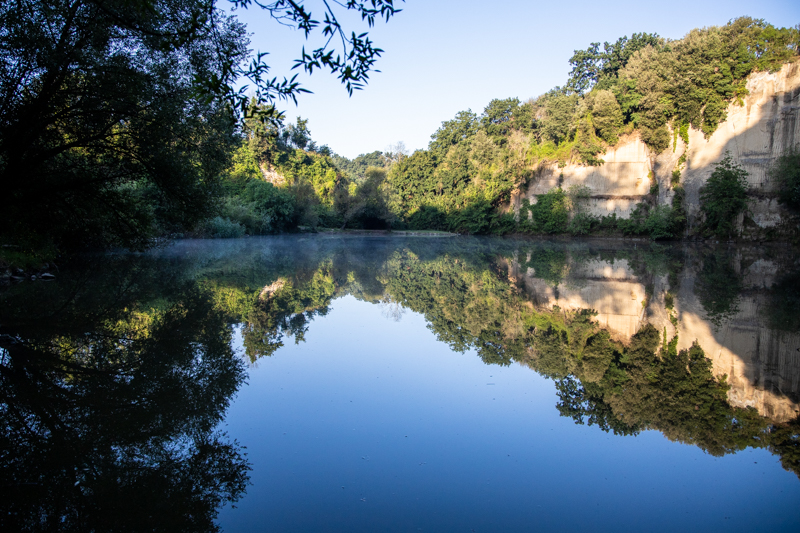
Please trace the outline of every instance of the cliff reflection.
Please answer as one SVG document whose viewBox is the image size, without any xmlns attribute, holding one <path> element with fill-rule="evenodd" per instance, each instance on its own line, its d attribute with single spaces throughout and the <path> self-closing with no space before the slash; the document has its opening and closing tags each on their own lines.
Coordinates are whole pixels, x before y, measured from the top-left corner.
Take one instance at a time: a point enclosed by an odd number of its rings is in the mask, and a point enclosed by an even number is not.
<svg viewBox="0 0 800 533">
<path fill-rule="evenodd" d="M 763 251 L 690 248 L 645 245 L 644 249 L 618 244 L 571 245 L 542 242 L 465 239 L 441 242 L 421 240 L 379 244 L 344 240 L 315 243 L 315 269 L 309 269 L 309 250 L 304 251 L 303 267 L 277 277 L 264 271 L 263 285 L 226 286 L 231 301 L 247 301 L 249 305 L 230 307 L 231 320 L 244 322 L 244 342 L 251 361 L 271 354 L 289 337 L 300 343 L 315 316 L 325 314 L 334 299 L 345 294 L 386 307 L 387 303 L 423 314 L 437 338 L 458 352 L 473 349 L 486 364 L 522 364 L 556 381 L 559 394 L 558 411 L 579 423 L 597 424 L 603 430 L 627 435 L 654 428 L 674 440 L 698 446 L 716 456 L 751 447 L 765 447 L 780 455 L 786 468 L 800 473 L 797 383 L 800 370 L 799 336 L 794 318 L 784 319 L 778 309 L 787 309 L 798 295 L 785 287 L 798 268 L 790 255 L 765 258 Z M 295 251 L 278 246 L 267 255 L 284 253 L 289 263 Z M 268 264 L 271 259 L 258 253 L 247 264 Z"/>
<path fill-rule="evenodd" d="M 236 500 L 244 492 L 249 468 L 238 446 L 216 430 L 232 395 L 244 379 L 244 366 L 230 349 L 231 328 L 207 291 L 179 280 L 173 270 L 151 261 L 107 260 L 78 266 L 75 277 L 65 274 L 60 282 L 16 287 L 2 294 L 0 325 L 0 469 L 3 481 L 0 502 L 0 525 L 4 531 L 214 531 L 216 511 L 224 502 Z"/>
<path fill-rule="evenodd" d="M 473 350 L 486 364 L 521 364 L 556 381 L 558 412 L 576 422 L 626 436 L 650 429 L 718 456 L 751 447 L 764 448 L 779 456 L 785 468 L 800 474 L 800 335 L 797 310 L 799 265 L 793 254 L 754 248 L 713 248 L 592 242 L 584 244 L 487 239 L 398 239 L 284 237 L 216 242 L 187 241 L 151 255 L 98 258 L 66 269 L 57 282 L 19 285 L 0 294 L 0 373 L 3 491 L 0 525 L 6 530 L 135 529 L 214 530 L 213 518 L 221 505 L 244 494 L 248 468 L 239 447 L 214 430 L 245 375 L 244 362 L 231 349 L 234 331 L 241 332 L 246 361 L 272 356 L 288 341 L 301 343 L 317 317 L 326 315 L 335 299 L 346 294 L 381 307 L 388 320 L 400 319 L 405 308 L 423 315 L 437 338 L 458 352 Z"/>
</svg>

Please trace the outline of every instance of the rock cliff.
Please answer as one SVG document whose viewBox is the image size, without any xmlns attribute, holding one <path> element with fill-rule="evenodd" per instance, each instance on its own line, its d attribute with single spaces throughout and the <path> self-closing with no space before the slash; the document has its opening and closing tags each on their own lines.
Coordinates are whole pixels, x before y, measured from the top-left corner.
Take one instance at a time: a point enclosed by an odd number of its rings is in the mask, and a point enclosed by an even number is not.
<svg viewBox="0 0 800 533">
<path fill-rule="evenodd" d="M 689 128 L 688 145 L 678 136 L 669 148 L 660 154 L 652 153 L 636 133 L 623 137 L 616 146 L 608 148 L 602 157 L 604 164 L 594 167 L 570 163 L 562 168 L 555 164 L 542 166 L 517 201 L 525 197 L 535 203 L 535 196 L 544 193 L 557 186 L 585 185 L 592 191 L 586 208 L 592 214 L 602 216 L 616 213 L 618 217 L 627 218 L 635 206 L 650 194 L 652 185 L 658 184 L 658 203 L 670 205 L 673 195 L 671 181 L 673 170 L 681 170 L 681 183 L 685 189 L 689 231 L 699 223 L 699 192 L 718 162 L 727 152 L 747 171 L 751 197 L 750 214 L 738 221 L 743 233 L 754 238 L 785 235 L 796 231 L 797 225 L 777 202 L 774 184 L 770 181 L 767 171 L 776 158 L 800 143 L 800 62 L 786 64 L 778 73 L 759 72 L 752 74 L 747 81 L 748 95 L 740 102 L 733 102 L 727 108 L 727 120 L 707 139 L 701 131 Z M 685 162 L 678 167 L 680 158 L 685 153 Z"/>
</svg>

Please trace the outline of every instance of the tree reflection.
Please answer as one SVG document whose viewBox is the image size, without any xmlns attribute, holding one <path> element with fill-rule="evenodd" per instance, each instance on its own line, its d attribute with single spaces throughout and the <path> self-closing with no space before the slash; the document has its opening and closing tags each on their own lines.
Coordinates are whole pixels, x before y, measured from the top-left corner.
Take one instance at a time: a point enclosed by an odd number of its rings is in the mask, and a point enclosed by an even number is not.
<svg viewBox="0 0 800 533">
<path fill-rule="evenodd" d="M 321 255 L 314 269 L 306 257 L 292 277 L 282 277 L 238 300 L 250 302 L 248 309 L 230 313 L 244 317 L 244 345 L 251 360 L 276 352 L 286 334 L 301 342 L 315 317 L 327 313 L 334 298 L 347 293 L 393 310 L 408 309 L 425 315 L 430 330 L 454 351 L 474 350 L 486 364 L 523 364 L 556 382 L 559 412 L 579 424 L 590 424 L 619 435 L 634 435 L 653 428 L 672 440 L 694 445 L 713 455 L 723 455 L 751 447 L 766 448 L 781 456 L 784 466 L 800 475 L 800 421 L 777 424 L 750 408 L 734 407 L 729 401 L 726 377 L 716 378 L 701 345 L 678 351 L 677 337 L 670 338 L 648 323 L 624 342 L 597 323 L 593 309 L 568 310 L 534 301 L 521 289 L 520 269 L 555 287 L 581 284 L 573 277 L 584 265 L 614 257 L 648 285 L 659 276 L 677 290 L 687 257 L 663 246 L 626 249 L 617 254 L 549 243 L 520 247 L 505 241 L 483 248 L 468 240 L 463 249 L 453 242 L 439 248 L 422 245 L 406 246 L 362 260 L 352 258 L 347 248 Z M 703 255 L 695 292 L 713 324 L 719 324 L 735 313 L 743 282 L 722 252 Z M 797 291 L 783 290 L 775 306 L 787 314 Z M 779 281 L 784 289 L 794 278 L 788 273 Z M 781 326 L 788 330 L 795 326 L 783 319 Z"/>
<path fill-rule="evenodd" d="M 233 325 L 240 324 L 245 351 L 252 362 L 275 353 L 289 336 L 302 342 L 316 317 L 327 314 L 334 299 L 345 294 L 379 305 L 393 318 L 406 309 L 423 314 L 436 337 L 456 351 L 474 350 L 486 364 L 521 364 L 555 381 L 561 415 L 621 436 L 651 429 L 719 456 L 750 447 L 765 448 L 780 456 L 784 467 L 800 475 L 800 421 L 777 424 L 752 409 L 735 408 L 728 400 L 726 379 L 715 377 L 701 345 L 678 351 L 677 339 L 647 324 L 629 339 L 600 326 L 592 309 L 565 310 L 526 294 L 525 275 L 539 278 L 550 291 L 576 284 L 596 273 L 605 256 L 625 260 L 613 268 L 652 285 L 658 276 L 676 290 L 687 263 L 699 264 L 697 295 L 709 316 L 721 319 L 735 311 L 742 280 L 723 255 L 705 255 L 701 264 L 664 247 L 611 251 L 546 244 L 520 246 L 512 241 L 492 241 L 491 247 L 466 239 L 435 246 L 421 240 L 402 246 L 360 247 L 333 243 L 314 250 L 295 247 L 291 242 L 247 257 L 238 252 L 184 264 L 174 258 L 111 258 L 77 267 L 78 275 L 0 296 L 0 375 L 3 489 L 0 524 L 5 530 L 213 530 L 218 507 L 244 494 L 248 468 L 239 447 L 214 430 L 244 375 L 243 363 L 230 350 Z M 767 322 L 784 331 L 795 331 L 796 274 L 785 272 L 770 293 Z"/>
<path fill-rule="evenodd" d="M 243 495 L 248 479 L 248 466 L 239 447 L 214 429 L 244 377 L 243 364 L 230 349 L 231 327 L 210 296 L 190 283 L 163 293 L 148 305 L 143 304 L 163 273 L 157 269 L 118 264 L 113 276 L 49 287 L 48 306 L 32 292 L 4 295 L 4 310 L 0 335 L 0 440 L 3 495 L 0 499 L 0 525 L 4 531 L 216 531 L 213 521 L 220 506 Z"/>
<path fill-rule="evenodd" d="M 733 407 L 727 400 L 727 380 L 714 377 L 711 362 L 697 343 L 687 350 L 677 351 L 677 337 L 668 339 L 647 323 L 627 343 L 619 342 L 593 320 L 594 310 L 565 311 L 554 305 L 551 309 L 533 306 L 500 269 L 490 263 L 476 264 L 457 257 L 443 256 L 431 261 L 421 261 L 412 252 L 398 252 L 387 263 L 387 294 L 410 309 L 425 315 L 431 330 L 454 350 L 474 349 L 486 364 L 521 363 L 556 381 L 559 412 L 580 424 L 597 425 L 600 429 L 627 436 L 648 429 L 656 429 L 672 440 L 695 445 L 708 453 L 719 456 L 751 447 L 766 448 L 781 456 L 784 467 L 800 474 L 800 420 L 782 424 L 775 424 L 752 408 Z M 703 289 L 709 295 L 723 277 L 730 283 L 729 267 L 714 256 L 707 261 Z M 731 313 L 738 293 L 729 289 L 712 303 L 715 318 Z M 543 264 L 554 264 L 552 250 L 545 246 Z M 665 255 L 669 263 L 659 268 L 667 273 L 676 261 Z M 549 277 L 555 269 L 540 269 Z M 544 281 L 557 282 L 555 276 Z"/>
</svg>

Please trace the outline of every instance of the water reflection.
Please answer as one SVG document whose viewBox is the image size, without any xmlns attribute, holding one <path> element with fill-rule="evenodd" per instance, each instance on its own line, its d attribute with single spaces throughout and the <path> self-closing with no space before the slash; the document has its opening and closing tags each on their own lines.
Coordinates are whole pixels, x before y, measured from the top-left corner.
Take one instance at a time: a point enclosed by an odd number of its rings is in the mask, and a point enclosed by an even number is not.
<svg viewBox="0 0 800 533">
<path fill-rule="evenodd" d="M 401 241 L 311 238 L 300 247 L 294 242 L 271 241 L 268 251 L 255 245 L 213 267 L 225 271 L 224 262 L 235 261 L 252 274 L 261 269 L 261 282 L 213 284 L 237 305 L 228 307 L 233 321 L 244 322 L 244 343 L 251 362 L 275 352 L 288 336 L 301 343 L 315 316 L 326 314 L 332 301 L 345 293 L 379 305 L 397 318 L 400 308 L 422 313 L 439 340 L 458 352 L 474 349 L 486 364 L 522 364 L 558 382 L 560 412 L 580 423 L 596 424 L 606 431 L 630 435 L 646 429 L 657 429 L 673 440 L 696 445 L 717 456 L 750 447 L 767 447 L 783 457 L 785 467 L 798 473 L 800 462 L 789 451 L 798 446 L 800 343 L 796 310 L 798 265 L 792 254 L 769 249 L 622 244 L 617 242 L 570 243 L 466 239 Z M 279 258 L 288 266 L 277 277 L 271 266 Z"/>
<path fill-rule="evenodd" d="M 244 494 L 248 467 L 238 446 L 215 429 L 245 375 L 244 362 L 231 351 L 231 334 L 239 324 L 247 362 L 274 355 L 287 342 L 302 342 L 317 317 L 326 315 L 335 299 L 346 294 L 379 306 L 388 320 L 401 320 L 406 309 L 422 314 L 439 340 L 458 352 L 473 349 L 486 364 L 521 364 L 557 382 L 556 407 L 563 417 L 624 436 L 655 428 L 674 441 L 689 443 L 717 456 L 749 448 L 764 448 L 779 456 L 784 467 L 800 475 L 800 313 L 800 266 L 791 252 L 755 247 L 730 248 L 595 241 L 579 243 L 477 239 L 422 239 L 315 237 L 282 237 L 228 241 L 184 241 L 158 253 L 136 256 L 105 256 L 66 268 L 56 283 L 23 284 L 2 290 L 0 337 L 4 474 L 3 527 L 37 530 L 64 523 L 63 529 L 110 529 L 109 524 L 129 523 L 131 529 L 211 530 L 218 506 Z"/>
<path fill-rule="evenodd" d="M 76 266 L 75 276 L 65 274 L 60 282 L 11 288 L 3 296 L 0 335 L 0 402 L 2 494 L 0 501 L 0 524 L 4 531 L 215 531 L 214 519 L 221 503 L 237 499 L 246 487 L 248 466 L 237 444 L 215 430 L 233 394 L 244 379 L 244 366 L 230 349 L 231 328 L 209 294 L 192 283 L 179 283 L 172 270 L 157 262 L 115 259 Z"/>
</svg>

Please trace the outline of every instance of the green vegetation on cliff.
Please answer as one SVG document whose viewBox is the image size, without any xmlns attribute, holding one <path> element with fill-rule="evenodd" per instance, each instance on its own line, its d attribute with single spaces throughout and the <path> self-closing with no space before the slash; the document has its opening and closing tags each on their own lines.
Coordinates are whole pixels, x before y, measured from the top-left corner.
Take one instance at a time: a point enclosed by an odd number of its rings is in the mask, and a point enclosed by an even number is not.
<svg viewBox="0 0 800 533">
<path fill-rule="evenodd" d="M 682 39 L 673 41 L 643 32 L 613 43 L 594 43 L 586 50 L 576 51 L 570 61 L 573 68 L 566 85 L 524 103 L 515 98 L 491 101 L 480 116 L 469 110 L 460 112 L 432 135 L 429 147 L 392 166 L 389 172 L 390 206 L 398 218 L 413 227 L 429 227 L 474 233 L 581 233 L 611 231 L 662 238 L 681 237 L 685 224 L 684 196 L 678 167 L 673 182 L 674 198 L 671 206 L 656 206 L 657 187 L 651 190 L 651 197 L 640 204 L 628 221 L 588 216 L 583 208 L 585 199 L 558 188 L 539 196 L 535 205 L 523 204 L 518 225 L 505 214 L 511 210 L 511 197 L 534 179 L 544 163 L 601 165 L 606 148 L 617 143 L 621 136 L 637 130 L 647 145 L 658 154 L 679 136 L 687 143 L 689 125 L 710 136 L 726 117 L 726 107 L 746 95 L 745 78 L 754 71 L 779 69 L 784 63 L 796 60 L 800 51 L 797 28 L 777 28 L 763 21 L 742 17 L 724 26 L 694 30 Z M 710 186 L 706 212 L 707 217 L 715 218 L 720 204 L 711 198 Z M 715 233 L 728 231 L 709 219 L 705 226 Z"/>
</svg>

